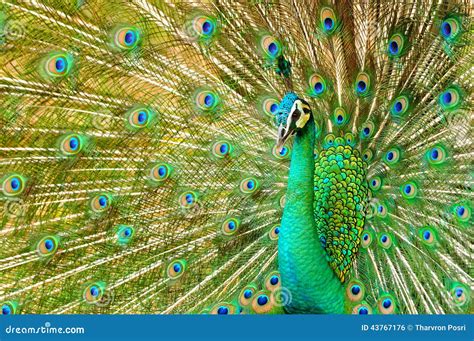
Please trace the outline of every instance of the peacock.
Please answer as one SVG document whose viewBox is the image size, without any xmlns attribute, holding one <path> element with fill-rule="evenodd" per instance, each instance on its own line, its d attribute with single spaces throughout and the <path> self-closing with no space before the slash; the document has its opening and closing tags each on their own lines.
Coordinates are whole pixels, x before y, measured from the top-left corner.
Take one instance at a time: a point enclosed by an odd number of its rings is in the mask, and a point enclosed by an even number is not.
<svg viewBox="0 0 474 341">
<path fill-rule="evenodd" d="M 0 6 L 0 104 L 0 213 L 0 302 L 3 314 L 343 314 L 425 314 L 472 313 L 473 262 L 473 94 L 472 4 L 466 0 L 254 0 L 250 1 L 86 0 L 4 0 Z"/>
</svg>

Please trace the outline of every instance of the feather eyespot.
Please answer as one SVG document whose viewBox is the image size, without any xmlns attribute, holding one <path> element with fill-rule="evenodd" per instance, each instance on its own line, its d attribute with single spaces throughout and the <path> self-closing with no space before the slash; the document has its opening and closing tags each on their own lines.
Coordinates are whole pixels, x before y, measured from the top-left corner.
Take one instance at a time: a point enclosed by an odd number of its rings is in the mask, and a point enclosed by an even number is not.
<svg viewBox="0 0 474 341">
<path fill-rule="evenodd" d="M 391 235 L 390 235 L 387 233 L 380 233 L 378 239 L 380 247 L 381 246 L 385 249 L 389 249 L 392 245 L 393 243 Z"/>
<path fill-rule="evenodd" d="M 12 174 L 10 175 L 5 177 L 2 182 L 2 193 L 6 196 L 10 197 L 17 196 L 21 194 L 22 194 L 25 189 L 25 185 L 26 181 L 22 175 L 18 174 Z"/>
<path fill-rule="evenodd" d="M 179 202 L 182 208 L 189 208 L 194 207 L 197 203 L 198 198 L 197 193 L 196 193 L 192 191 L 186 191 L 179 196 Z"/>
<path fill-rule="evenodd" d="M 428 149 L 426 153 L 426 158 L 428 161 L 430 165 L 439 165 L 443 164 L 446 160 L 447 156 L 447 152 L 445 148 L 441 145 L 437 145 L 432 148 Z"/>
<path fill-rule="evenodd" d="M 461 31 L 462 26 L 460 22 L 457 18 L 447 18 L 441 23 L 440 30 L 442 36 L 445 40 L 450 41 L 454 39 L 458 36 Z"/>
<path fill-rule="evenodd" d="M 114 46 L 121 50 L 126 51 L 135 49 L 138 45 L 141 39 L 141 36 L 139 30 L 133 27 L 129 26 L 127 27 L 123 27 L 116 30 L 114 34 Z"/>
<path fill-rule="evenodd" d="M 84 141 L 83 137 L 77 134 L 69 134 L 61 138 L 60 145 L 60 149 L 61 153 L 67 156 L 71 156 L 76 155 L 82 151 L 84 147 Z"/>
<path fill-rule="evenodd" d="M 369 180 L 369 186 L 372 191 L 377 191 L 381 188 L 382 184 L 382 178 L 379 176 L 375 176 Z"/>
<path fill-rule="evenodd" d="M 211 111 L 215 109 L 219 104 L 220 103 L 220 99 L 218 95 L 214 92 L 209 90 L 204 90 L 206 91 L 201 91 L 196 94 L 195 98 L 195 102 L 198 108 L 202 110 L 203 111 Z"/>
<path fill-rule="evenodd" d="M 284 146 L 279 149 L 278 150 L 277 146 L 274 146 L 272 149 L 272 153 L 275 158 L 282 160 L 282 159 L 286 159 L 289 157 L 290 153 L 290 148 L 285 146 Z"/>
<path fill-rule="evenodd" d="M 268 98 L 263 101 L 263 111 L 266 115 L 270 117 L 274 117 L 276 114 L 278 110 L 279 104 L 277 100 L 273 98 Z"/>
<path fill-rule="evenodd" d="M 57 237 L 53 236 L 48 236 L 44 237 L 37 243 L 36 250 L 39 255 L 43 257 L 46 256 L 50 256 L 57 252 L 57 248 L 58 250 L 59 241 Z"/>
<path fill-rule="evenodd" d="M 380 202 L 377 206 L 377 215 L 382 218 L 385 218 L 387 215 L 387 209 L 385 205 L 381 203 Z"/>
<path fill-rule="evenodd" d="M 430 246 L 434 245 L 436 243 L 437 237 L 436 233 L 434 229 L 428 226 L 424 227 L 419 230 L 419 237 L 423 244 Z"/>
<path fill-rule="evenodd" d="M 323 95 L 326 90 L 326 82 L 324 78 L 320 75 L 318 74 L 314 74 L 309 78 L 310 94 L 315 97 Z"/>
<path fill-rule="evenodd" d="M 258 314 L 262 314 L 267 313 L 271 311 L 274 305 L 271 299 L 271 296 L 269 291 L 260 291 L 256 293 L 255 293 L 254 297 L 252 301 L 251 306 L 254 312 Z"/>
<path fill-rule="evenodd" d="M 333 115 L 333 122 L 338 126 L 342 126 L 348 123 L 350 117 L 347 113 L 345 109 L 341 107 L 338 107 L 334 110 Z"/>
<path fill-rule="evenodd" d="M 365 294 L 365 288 L 363 284 L 358 280 L 354 280 L 350 281 L 346 288 L 346 295 L 350 301 L 354 302 L 361 301 L 363 298 Z"/>
<path fill-rule="evenodd" d="M 323 144 L 324 148 L 327 149 L 333 146 L 334 146 L 335 138 L 336 137 L 332 134 L 328 134 L 324 139 Z"/>
<path fill-rule="evenodd" d="M 396 301 L 393 297 L 393 296 L 389 294 L 385 294 L 380 297 L 377 303 L 377 309 L 379 313 L 384 314 L 391 314 L 395 312 L 396 310 Z"/>
<path fill-rule="evenodd" d="M 407 111 L 409 107 L 409 100 L 407 96 L 399 96 L 393 101 L 391 106 L 390 109 L 392 116 L 396 117 L 404 115 Z"/>
<path fill-rule="evenodd" d="M 337 19 L 334 10 L 328 7 L 324 7 L 321 11 L 320 17 L 322 30 L 327 34 L 331 34 L 332 33 L 336 30 L 337 26 Z"/>
<path fill-rule="evenodd" d="M 154 165 L 151 169 L 149 175 L 150 180 L 154 181 L 155 182 L 162 182 L 166 180 L 171 176 L 172 170 L 171 166 L 165 163 L 161 163 Z"/>
<path fill-rule="evenodd" d="M 240 220 L 236 218 L 227 218 L 223 223 L 221 227 L 221 230 L 224 235 L 229 236 L 234 235 L 238 230 L 240 226 Z"/>
<path fill-rule="evenodd" d="M 167 268 L 167 272 L 168 278 L 172 279 L 174 280 L 179 278 L 185 273 L 186 269 L 186 262 L 183 260 L 177 260 L 170 263 Z"/>
<path fill-rule="evenodd" d="M 461 283 L 455 282 L 451 287 L 451 291 L 450 289 L 451 296 L 457 306 L 464 306 L 469 303 L 470 299 L 470 293 L 471 291 L 468 286 L 465 285 Z"/>
<path fill-rule="evenodd" d="M 400 188 L 400 192 L 401 192 L 403 198 L 408 199 L 413 199 L 417 196 L 418 192 L 418 187 L 416 183 L 411 181 L 409 181 L 401 186 Z"/>
<path fill-rule="evenodd" d="M 360 137 L 363 139 L 367 139 L 373 136 L 375 130 L 375 126 L 373 122 L 369 121 L 367 121 L 362 125 L 361 130 Z"/>
<path fill-rule="evenodd" d="M 148 126 L 152 120 L 155 115 L 153 111 L 150 109 L 146 107 L 139 106 L 127 112 L 126 117 L 127 121 L 131 128 L 138 129 L 144 128 Z"/>
<path fill-rule="evenodd" d="M 105 290 L 105 284 L 101 282 L 95 282 L 90 284 L 85 288 L 85 289 L 83 293 L 83 297 L 87 303 L 93 304 L 99 302 L 102 298 L 104 294 Z"/>
<path fill-rule="evenodd" d="M 454 109 L 459 106 L 459 105 L 461 101 L 461 96 L 459 90 L 453 87 L 447 89 L 439 95 L 439 100 L 441 107 L 445 110 L 450 110 Z"/>
<path fill-rule="evenodd" d="M 6 301 L 1 304 L 2 311 L 2 315 L 13 315 L 17 313 L 17 306 L 16 302 L 10 301 Z"/>
<path fill-rule="evenodd" d="M 239 296 L 239 303 L 243 306 L 247 306 L 251 303 L 254 296 L 257 290 L 256 289 L 254 285 L 249 285 L 245 287 L 244 287 Z"/>
<path fill-rule="evenodd" d="M 401 154 L 399 149 L 397 148 L 390 148 L 385 154 L 383 158 L 384 162 L 389 166 L 394 166 L 399 162 Z"/>
<path fill-rule="evenodd" d="M 216 23 L 212 18 L 205 16 L 197 16 L 193 21 L 193 28 L 195 32 L 199 36 L 204 39 L 208 39 L 210 38 L 215 34 L 216 30 Z"/>
<path fill-rule="evenodd" d="M 97 213 L 100 213 L 105 211 L 110 208 L 110 206 L 112 202 L 112 198 L 109 194 L 105 193 L 103 193 L 95 196 L 91 199 L 90 206 L 93 211 Z"/>
<path fill-rule="evenodd" d="M 212 308 L 210 313 L 214 315 L 231 315 L 236 313 L 236 307 L 232 304 L 226 302 L 222 302 L 217 304 Z"/>
<path fill-rule="evenodd" d="M 372 242 L 373 238 L 373 235 L 371 231 L 365 230 L 364 230 L 361 237 L 361 246 L 364 248 L 366 248 L 370 246 Z"/>
<path fill-rule="evenodd" d="M 57 78 L 65 77 L 70 73 L 73 63 L 73 59 L 70 54 L 62 53 L 54 53 L 44 60 L 44 69 L 45 73 L 42 74 L 46 77 Z"/>
<path fill-rule="evenodd" d="M 212 152 L 215 157 L 220 158 L 224 158 L 232 153 L 233 149 L 232 145 L 229 142 L 225 141 L 218 141 L 213 144 L 212 148 Z"/>
<path fill-rule="evenodd" d="M 266 35 L 261 38 L 260 43 L 261 48 L 262 48 L 265 53 L 270 59 L 274 59 L 278 58 L 281 54 L 282 50 L 281 45 L 279 41 L 273 37 L 268 35 Z"/>
<path fill-rule="evenodd" d="M 365 149 L 363 153 L 362 158 L 364 161 L 369 162 L 371 161 L 373 157 L 373 152 L 369 149 Z"/>
<path fill-rule="evenodd" d="M 369 305 L 364 302 L 353 307 L 352 311 L 352 315 L 353 314 L 365 315 L 372 314 L 372 309 Z"/>
<path fill-rule="evenodd" d="M 120 245 L 124 245 L 128 244 L 131 240 L 135 232 L 134 228 L 130 226 L 126 225 L 119 225 L 117 229 L 116 235 L 117 237 L 117 241 Z"/>
<path fill-rule="evenodd" d="M 360 72 L 356 78 L 354 86 L 356 95 L 361 96 L 366 96 L 369 92 L 371 84 L 369 75 L 364 72 Z"/>
<path fill-rule="evenodd" d="M 454 215 L 457 220 L 463 223 L 468 222 L 471 217 L 471 208 L 467 203 L 463 202 L 457 204 L 453 206 Z"/>
<path fill-rule="evenodd" d="M 265 281 L 265 285 L 266 289 L 272 292 L 279 288 L 281 286 L 281 282 L 280 275 L 278 271 L 273 271 L 267 275 Z"/>
<path fill-rule="evenodd" d="M 246 194 L 250 194 L 255 192 L 259 187 L 259 182 L 254 178 L 252 177 L 242 180 L 239 187 L 241 192 Z"/>
<path fill-rule="evenodd" d="M 404 49 L 405 42 L 405 38 L 400 34 L 395 34 L 389 39 L 387 51 L 390 57 L 399 57 L 402 53 Z"/>
<path fill-rule="evenodd" d="M 272 227 L 272 228 L 269 232 L 269 236 L 271 240 L 278 240 L 279 234 L 280 234 L 280 230 L 281 226 L 280 225 L 276 225 Z"/>
</svg>

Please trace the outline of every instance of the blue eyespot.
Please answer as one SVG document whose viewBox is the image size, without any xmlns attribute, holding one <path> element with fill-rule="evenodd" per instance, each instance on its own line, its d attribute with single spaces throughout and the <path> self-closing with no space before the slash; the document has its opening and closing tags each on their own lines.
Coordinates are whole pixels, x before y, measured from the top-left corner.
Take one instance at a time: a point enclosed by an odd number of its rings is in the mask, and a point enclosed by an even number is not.
<svg viewBox="0 0 474 341">
<path fill-rule="evenodd" d="M 268 297 L 266 295 L 262 295 L 258 297 L 257 302 L 260 306 L 262 306 L 268 303 Z"/>
<path fill-rule="evenodd" d="M 253 294 L 251 290 L 245 290 L 244 293 L 244 297 L 247 299 L 251 298 Z"/>
<path fill-rule="evenodd" d="M 359 81 L 357 84 L 357 88 L 358 92 L 362 93 L 363 92 L 366 90 L 367 86 L 365 82 L 363 81 Z"/>
<path fill-rule="evenodd" d="M 278 58 L 281 54 L 282 50 L 280 42 L 271 36 L 267 35 L 266 35 L 261 38 L 260 43 L 261 48 L 268 58 L 273 59 Z"/>
<path fill-rule="evenodd" d="M 387 153 L 387 158 L 389 161 L 393 160 L 394 156 L 394 153 L 390 151 L 391 152 Z"/>
<path fill-rule="evenodd" d="M 453 17 L 447 19 L 442 22 L 440 29 L 441 34 L 445 40 L 450 41 L 457 37 L 460 32 L 461 32 L 462 28 L 462 24 L 459 20 L 459 19 Z"/>
<path fill-rule="evenodd" d="M 269 54 L 275 55 L 278 51 L 278 47 L 276 43 L 273 42 L 268 45 L 268 51 L 271 53 Z"/>
<path fill-rule="evenodd" d="M 270 282 L 273 286 L 274 285 L 278 284 L 279 280 L 278 276 L 272 276 L 270 280 Z"/>
<path fill-rule="evenodd" d="M 90 295 L 94 297 L 97 297 L 99 294 L 99 290 L 96 286 L 92 286 L 90 289 Z"/>
<path fill-rule="evenodd" d="M 386 243 L 388 239 L 389 238 L 385 235 L 384 234 L 381 238 L 382 243 Z"/>
<path fill-rule="evenodd" d="M 369 235 L 368 234 L 364 234 L 363 239 L 365 241 L 367 241 L 369 239 Z"/>
<path fill-rule="evenodd" d="M 227 315 L 229 313 L 229 309 L 227 307 L 221 306 L 223 307 L 219 307 L 217 311 L 217 314 L 222 315 Z"/>
<path fill-rule="evenodd" d="M 395 102 L 394 106 L 394 110 L 396 113 L 400 113 L 401 112 L 403 108 L 403 104 L 399 101 Z"/>
<path fill-rule="evenodd" d="M 355 295 L 359 294 L 360 291 L 360 287 L 358 285 L 354 285 L 353 287 L 352 285 L 351 291 L 353 295 Z"/>
<path fill-rule="evenodd" d="M 136 35 L 134 31 L 130 30 L 126 32 L 125 35 L 124 41 L 127 46 L 130 46 L 134 44 L 136 40 Z"/>
<path fill-rule="evenodd" d="M 392 304 L 391 300 L 389 299 L 385 299 L 383 302 L 384 309 L 385 307 L 386 309 L 390 307 Z"/>
<path fill-rule="evenodd" d="M 274 229 L 275 234 L 279 234 L 280 230 L 278 227 L 276 229 L 275 227 L 275 231 Z"/>
<path fill-rule="evenodd" d="M 324 26 L 326 30 L 331 30 L 334 26 L 334 21 L 330 18 L 326 18 L 324 21 Z"/>
<path fill-rule="evenodd" d="M 270 105 L 270 111 L 273 115 L 277 110 L 278 108 L 278 104 L 274 103 Z"/>
<path fill-rule="evenodd" d="M 204 101 L 205 105 L 208 107 L 212 107 L 212 105 L 213 105 L 215 101 L 214 96 L 213 96 L 210 94 L 209 94 L 205 96 Z"/>
<path fill-rule="evenodd" d="M 423 233 L 423 237 L 425 240 L 429 240 L 431 236 L 431 235 L 430 231 L 426 231 Z"/>
<path fill-rule="evenodd" d="M 114 34 L 114 44 L 116 48 L 123 50 L 132 50 L 137 46 L 140 39 L 140 33 L 136 28 L 132 27 L 123 27 L 116 30 Z"/>
<path fill-rule="evenodd" d="M 67 67 L 67 62 L 65 58 L 63 57 L 59 57 L 58 59 L 57 57 L 55 64 L 56 72 L 60 73 L 65 71 Z"/>
<path fill-rule="evenodd" d="M 256 179 L 254 178 L 248 178 L 243 180 L 242 180 L 240 184 L 240 190 L 244 193 L 248 194 L 253 193 L 257 189 L 259 185 Z"/>
<path fill-rule="evenodd" d="M 54 242 L 50 239 L 46 239 L 44 242 L 44 244 L 45 248 L 49 251 L 53 250 L 54 246 Z"/>
<path fill-rule="evenodd" d="M 19 178 L 13 177 L 10 182 L 11 189 L 14 191 L 18 190 L 20 186 L 20 182 Z"/>
<path fill-rule="evenodd" d="M 450 24 L 448 23 L 450 22 L 443 22 L 441 28 L 442 28 L 442 32 L 443 36 L 448 37 L 451 35 L 452 29 Z"/>
<path fill-rule="evenodd" d="M 84 146 L 83 140 L 79 135 L 75 134 L 70 134 L 61 138 L 60 143 L 60 149 L 63 154 L 68 155 L 73 155 L 78 154 L 83 148 L 83 144 Z"/>
<path fill-rule="evenodd" d="M 209 35 L 213 32 L 214 28 L 214 24 L 211 21 L 207 20 L 202 24 L 202 31 L 205 35 Z"/>
<path fill-rule="evenodd" d="M 12 311 L 10 306 L 5 304 L 6 305 L 2 305 L 2 315 L 9 315 L 13 312 Z"/>
<path fill-rule="evenodd" d="M 358 314 L 364 315 L 369 313 L 367 308 L 365 307 L 361 307 L 360 309 L 359 307 Z"/>
<path fill-rule="evenodd" d="M 316 82 L 314 86 L 314 91 L 315 89 L 316 94 L 321 94 L 323 92 L 324 88 L 323 84 L 320 82 Z"/>
<path fill-rule="evenodd" d="M 391 41 L 389 44 L 389 49 L 390 53 L 394 55 L 398 53 L 399 49 L 398 43 L 395 41 Z"/>
<path fill-rule="evenodd" d="M 169 264 L 167 268 L 167 274 L 170 279 L 175 280 L 182 276 L 186 271 L 186 262 L 183 260 L 176 260 Z"/>
</svg>

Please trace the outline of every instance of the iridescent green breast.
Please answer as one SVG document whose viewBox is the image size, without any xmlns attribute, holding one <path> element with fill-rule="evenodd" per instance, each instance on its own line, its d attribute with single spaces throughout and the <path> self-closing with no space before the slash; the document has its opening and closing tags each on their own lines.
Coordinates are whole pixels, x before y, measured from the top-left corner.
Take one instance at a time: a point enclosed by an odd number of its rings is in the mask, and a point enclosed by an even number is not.
<svg viewBox="0 0 474 341">
<path fill-rule="evenodd" d="M 316 225 L 321 242 L 326 251 L 328 262 L 340 280 L 344 281 L 345 276 L 357 254 L 365 219 L 364 214 L 367 202 L 368 190 L 366 179 L 367 164 L 362 160 L 360 153 L 354 146 L 354 139 L 352 134 L 346 134 L 344 138 L 340 137 L 335 138 L 331 133 L 325 137 L 322 151 L 315 157 L 315 165 L 314 190 L 315 194 L 314 209 Z"/>
</svg>

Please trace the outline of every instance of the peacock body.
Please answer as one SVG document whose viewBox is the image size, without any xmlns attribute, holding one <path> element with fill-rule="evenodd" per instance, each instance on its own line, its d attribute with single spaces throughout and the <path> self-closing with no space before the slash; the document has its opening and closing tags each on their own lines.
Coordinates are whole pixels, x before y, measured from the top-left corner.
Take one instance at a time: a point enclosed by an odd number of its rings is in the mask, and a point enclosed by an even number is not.
<svg viewBox="0 0 474 341">
<path fill-rule="evenodd" d="M 2 313 L 205 313 L 228 314 L 251 313 L 471 313 L 473 244 L 472 217 L 473 152 L 472 121 L 472 5 L 467 1 L 289 1 L 211 1 L 87 0 L 7 1 L 0 6 L 1 106 L 0 169 L 2 214 L 0 260 Z"/>
</svg>

